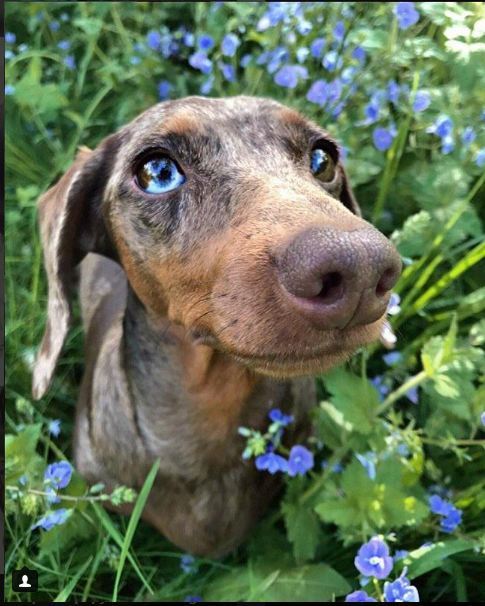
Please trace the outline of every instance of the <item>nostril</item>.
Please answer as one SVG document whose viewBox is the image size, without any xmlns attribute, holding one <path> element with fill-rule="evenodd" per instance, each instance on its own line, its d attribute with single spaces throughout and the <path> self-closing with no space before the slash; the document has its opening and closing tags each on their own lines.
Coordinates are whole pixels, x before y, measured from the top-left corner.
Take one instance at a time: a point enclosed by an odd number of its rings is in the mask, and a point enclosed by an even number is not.
<svg viewBox="0 0 485 606">
<path fill-rule="evenodd" d="M 389 268 L 384 271 L 376 286 L 375 292 L 378 297 L 382 297 L 388 293 L 392 289 L 396 282 L 397 278 L 397 273 L 394 268 Z"/>
<path fill-rule="evenodd" d="M 327 304 L 333 303 L 342 297 L 344 288 L 344 283 L 342 275 L 337 272 L 330 272 L 322 277 L 322 286 L 318 296 L 319 300 Z"/>
</svg>

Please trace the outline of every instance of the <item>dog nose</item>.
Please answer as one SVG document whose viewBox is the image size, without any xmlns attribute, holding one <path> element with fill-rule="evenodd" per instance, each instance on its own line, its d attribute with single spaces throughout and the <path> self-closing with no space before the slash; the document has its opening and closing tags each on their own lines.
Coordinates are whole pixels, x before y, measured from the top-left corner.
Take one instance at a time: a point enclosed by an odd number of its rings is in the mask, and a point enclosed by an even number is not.
<svg viewBox="0 0 485 606">
<path fill-rule="evenodd" d="M 368 324 L 377 320 L 385 313 L 391 291 L 401 273 L 401 260 L 395 248 L 385 236 L 372 227 L 349 231 L 330 228 L 314 228 L 300 233 L 287 245 L 275 255 L 279 281 L 289 305 L 318 328 L 340 328 Z"/>
</svg>

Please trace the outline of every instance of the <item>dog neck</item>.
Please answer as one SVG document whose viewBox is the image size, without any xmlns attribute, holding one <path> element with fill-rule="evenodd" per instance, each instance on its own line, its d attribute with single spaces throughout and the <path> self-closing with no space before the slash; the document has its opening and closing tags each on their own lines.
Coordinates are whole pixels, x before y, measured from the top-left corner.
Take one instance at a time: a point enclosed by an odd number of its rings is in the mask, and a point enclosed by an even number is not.
<svg viewBox="0 0 485 606">
<path fill-rule="evenodd" d="M 193 447 L 195 456 L 213 460 L 228 458 L 228 452 L 237 442 L 237 449 L 233 452 L 240 460 L 241 446 L 236 438 L 239 425 L 263 426 L 269 407 L 283 396 L 285 384 L 257 375 L 225 354 L 205 345 L 194 344 L 187 336 L 185 329 L 172 323 L 166 318 L 159 319 L 152 316 L 129 287 L 123 330 L 123 345 L 124 365 L 132 400 L 136 408 L 141 436 L 152 453 L 166 452 L 168 442 L 173 443 L 173 449 L 184 449 L 178 455 L 187 460 L 187 449 Z"/>
</svg>

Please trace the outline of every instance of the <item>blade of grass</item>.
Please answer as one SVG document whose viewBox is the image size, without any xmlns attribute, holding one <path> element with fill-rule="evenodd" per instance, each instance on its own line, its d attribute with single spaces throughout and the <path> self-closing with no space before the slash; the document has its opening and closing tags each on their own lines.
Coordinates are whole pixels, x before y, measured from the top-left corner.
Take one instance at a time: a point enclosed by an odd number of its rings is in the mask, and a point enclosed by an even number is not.
<svg viewBox="0 0 485 606">
<path fill-rule="evenodd" d="M 74 589 L 78 581 L 84 572 L 91 562 L 92 558 L 89 558 L 69 582 L 57 596 L 52 602 L 66 602 Z"/>
<path fill-rule="evenodd" d="M 157 459 L 151 469 L 138 496 L 137 500 L 133 509 L 125 536 L 122 548 L 113 591 L 112 601 L 116 602 L 117 600 L 119 585 L 124 566 L 130 546 L 147 499 L 156 477 L 160 463 L 160 459 Z"/>
</svg>

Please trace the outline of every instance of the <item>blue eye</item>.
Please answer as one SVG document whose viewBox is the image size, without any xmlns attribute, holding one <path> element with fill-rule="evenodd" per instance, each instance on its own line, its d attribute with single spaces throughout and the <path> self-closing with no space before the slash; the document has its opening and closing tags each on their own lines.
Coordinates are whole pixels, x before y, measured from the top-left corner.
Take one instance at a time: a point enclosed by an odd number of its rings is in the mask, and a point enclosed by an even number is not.
<svg viewBox="0 0 485 606">
<path fill-rule="evenodd" d="M 324 150 L 320 148 L 315 148 L 311 154 L 310 165 L 311 171 L 316 177 L 325 182 L 330 182 L 334 179 L 336 170 L 335 163 L 329 154 Z"/>
<path fill-rule="evenodd" d="M 148 194 L 160 194 L 169 192 L 181 186 L 186 180 L 185 176 L 175 162 L 167 156 L 159 155 L 144 162 L 136 172 L 136 180 L 139 187 Z"/>
</svg>

